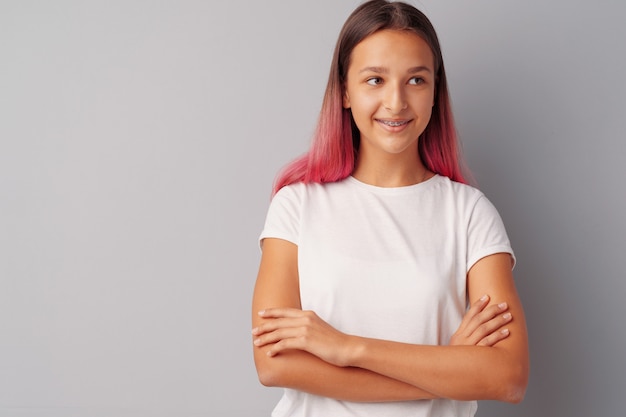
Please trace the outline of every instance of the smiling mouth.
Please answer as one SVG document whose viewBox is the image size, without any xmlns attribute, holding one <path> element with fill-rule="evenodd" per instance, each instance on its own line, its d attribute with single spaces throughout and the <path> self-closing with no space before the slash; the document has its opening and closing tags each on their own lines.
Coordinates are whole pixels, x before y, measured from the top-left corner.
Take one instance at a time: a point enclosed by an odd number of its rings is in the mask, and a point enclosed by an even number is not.
<svg viewBox="0 0 626 417">
<path fill-rule="evenodd" d="M 377 121 L 385 125 L 392 127 L 397 127 L 405 125 L 409 123 L 409 120 L 398 121 L 394 121 L 377 119 Z"/>
</svg>

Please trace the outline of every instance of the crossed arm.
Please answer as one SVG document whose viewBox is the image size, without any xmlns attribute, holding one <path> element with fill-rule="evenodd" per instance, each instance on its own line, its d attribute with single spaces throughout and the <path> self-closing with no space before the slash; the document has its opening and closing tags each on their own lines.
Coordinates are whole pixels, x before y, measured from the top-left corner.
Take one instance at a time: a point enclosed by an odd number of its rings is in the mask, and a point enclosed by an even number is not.
<svg viewBox="0 0 626 417">
<path fill-rule="evenodd" d="M 392 401 L 441 398 L 464 400 L 492 399 L 518 403 L 523 398 L 528 378 L 528 353 L 526 328 L 522 306 L 515 288 L 511 271 L 511 262 L 509 254 L 496 254 L 483 258 L 474 265 L 468 275 L 468 292 L 473 304 L 447 346 L 416 345 L 362 337 L 341 333 L 319 318 L 314 312 L 301 310 L 298 281 L 297 246 L 281 239 L 264 239 L 262 257 L 254 293 L 252 310 L 254 357 L 260 381 L 265 385 L 286 387 L 333 398 L 354 401 Z M 506 303 L 491 304 L 489 300 L 506 300 Z"/>
</svg>

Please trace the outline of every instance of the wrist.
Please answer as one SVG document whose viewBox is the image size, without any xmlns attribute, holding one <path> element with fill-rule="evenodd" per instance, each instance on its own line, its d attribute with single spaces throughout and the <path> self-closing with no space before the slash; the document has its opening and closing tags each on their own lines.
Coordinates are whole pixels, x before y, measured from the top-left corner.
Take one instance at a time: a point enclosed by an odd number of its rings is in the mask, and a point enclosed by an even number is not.
<svg viewBox="0 0 626 417">
<path fill-rule="evenodd" d="M 344 366 L 359 367 L 360 361 L 364 354 L 366 348 L 365 338 L 357 336 L 349 335 L 345 345 L 345 357 Z"/>
</svg>

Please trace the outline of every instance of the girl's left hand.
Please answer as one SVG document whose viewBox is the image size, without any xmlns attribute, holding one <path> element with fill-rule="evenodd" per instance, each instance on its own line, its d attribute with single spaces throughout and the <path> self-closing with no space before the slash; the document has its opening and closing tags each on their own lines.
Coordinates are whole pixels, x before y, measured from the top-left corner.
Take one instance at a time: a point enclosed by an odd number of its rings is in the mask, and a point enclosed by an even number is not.
<svg viewBox="0 0 626 417">
<path fill-rule="evenodd" d="M 252 330 L 254 345 L 258 347 L 273 344 L 267 352 L 268 356 L 274 356 L 286 350 L 295 349 L 306 351 L 333 365 L 340 366 L 347 366 L 350 349 L 349 344 L 350 336 L 338 331 L 323 320 L 314 312 L 291 308 L 271 308 L 258 312 L 259 316 L 265 319 L 263 323 Z"/>
</svg>

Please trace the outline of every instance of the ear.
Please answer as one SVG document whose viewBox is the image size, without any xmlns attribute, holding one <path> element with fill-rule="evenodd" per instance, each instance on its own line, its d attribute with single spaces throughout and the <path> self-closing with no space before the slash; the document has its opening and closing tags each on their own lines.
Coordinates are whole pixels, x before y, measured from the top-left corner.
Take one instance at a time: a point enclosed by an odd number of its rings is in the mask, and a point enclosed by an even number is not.
<svg viewBox="0 0 626 417">
<path fill-rule="evenodd" d="M 348 109 L 351 107 L 349 95 L 347 91 L 348 90 L 346 90 L 343 95 L 343 108 Z"/>
</svg>

